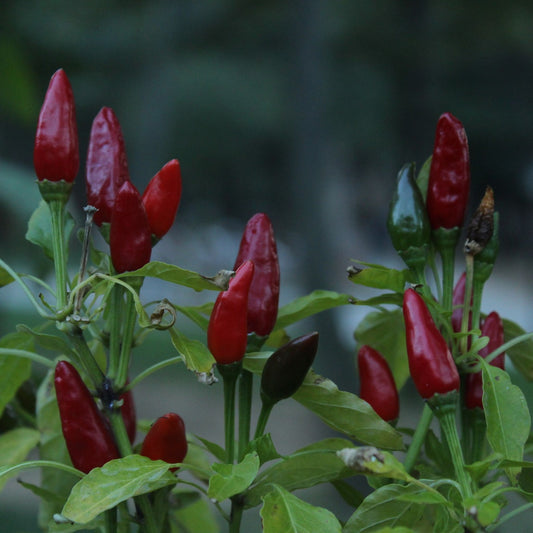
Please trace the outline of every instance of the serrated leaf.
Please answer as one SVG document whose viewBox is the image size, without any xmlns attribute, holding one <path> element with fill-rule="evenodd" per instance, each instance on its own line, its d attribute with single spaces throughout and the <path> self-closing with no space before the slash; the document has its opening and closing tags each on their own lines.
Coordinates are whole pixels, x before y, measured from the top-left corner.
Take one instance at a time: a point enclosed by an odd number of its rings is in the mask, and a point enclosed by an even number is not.
<svg viewBox="0 0 533 533">
<path fill-rule="evenodd" d="M 131 455 L 122 458 L 110 461 L 101 467 L 93 469 L 74 486 L 66 503 L 61 513 L 67 519 L 80 524 L 86 524 L 103 512 L 130 498 L 151 492 L 160 488 L 177 483 L 176 477 L 168 471 L 170 465 L 163 461 L 154 461 L 139 455 Z"/>
<path fill-rule="evenodd" d="M 0 466 L 5 466 L 14 465 L 22 462 L 33 448 L 38 444 L 40 436 L 38 431 L 28 428 L 17 428 L 0 435 Z M 8 479 L 7 476 L 0 480 L 0 489 L 1 491 Z"/>
<path fill-rule="evenodd" d="M 186 366 L 189 370 L 200 373 L 209 373 L 216 362 L 213 356 L 208 349 L 205 344 L 197 340 L 188 338 L 174 327 L 169 329 L 172 343 L 181 356 L 182 356 Z"/>
<path fill-rule="evenodd" d="M 406 283 L 414 281 L 412 272 L 408 270 L 399 270 L 375 264 L 367 263 L 359 261 L 355 261 L 356 263 L 364 266 L 365 268 L 361 269 L 357 267 L 352 267 L 348 269 L 349 275 L 349 280 L 356 284 L 362 285 L 367 287 L 392 291 L 398 293 L 404 293 Z"/>
<path fill-rule="evenodd" d="M 508 349 L 506 353 L 511 359 L 516 369 L 528 380 L 533 381 L 533 339 L 530 338 Z M 519 325 L 507 319 L 503 319 L 504 331 L 504 340 L 507 342 L 526 333 Z"/>
<path fill-rule="evenodd" d="M 263 524 L 264 533 L 337 533 L 341 533 L 342 529 L 340 524 L 335 515 L 326 509 L 314 506 L 301 500 L 278 485 L 272 485 L 269 493 L 263 497 L 263 506 L 260 512 Z"/>
<path fill-rule="evenodd" d="M 242 492 L 248 488 L 255 478 L 259 469 L 260 463 L 257 453 L 252 453 L 245 456 L 243 460 L 237 464 L 213 464 L 212 468 L 216 473 L 209 479 L 208 497 L 220 502 Z"/>
<path fill-rule="evenodd" d="M 524 446 L 528 438 L 531 426 L 531 419 L 526 400 L 523 393 L 517 386 L 512 384 L 509 375 L 504 371 L 487 363 L 481 358 L 483 382 L 483 403 L 487 424 L 487 438 L 493 450 L 497 453 L 501 453 L 505 459 L 522 460 L 524 451 Z M 507 473 L 511 480 L 515 480 L 519 469 L 507 469 Z"/>
<path fill-rule="evenodd" d="M 174 265 L 156 261 L 152 261 L 137 270 L 129 272 L 125 272 L 119 275 L 120 278 L 141 276 L 142 277 L 151 277 L 175 284 L 185 286 L 193 289 L 197 291 L 208 290 L 220 291 L 222 288 L 208 278 L 203 276 L 196 272 L 184 269 Z"/>
<path fill-rule="evenodd" d="M 354 333 L 354 336 L 359 346 L 364 345 L 368 345 L 380 352 L 387 361 L 393 375 L 398 391 L 402 388 L 410 374 L 407 355 L 403 314 L 401 309 L 396 309 L 390 310 L 384 309 L 384 310 L 368 313 L 359 323 Z"/>
</svg>

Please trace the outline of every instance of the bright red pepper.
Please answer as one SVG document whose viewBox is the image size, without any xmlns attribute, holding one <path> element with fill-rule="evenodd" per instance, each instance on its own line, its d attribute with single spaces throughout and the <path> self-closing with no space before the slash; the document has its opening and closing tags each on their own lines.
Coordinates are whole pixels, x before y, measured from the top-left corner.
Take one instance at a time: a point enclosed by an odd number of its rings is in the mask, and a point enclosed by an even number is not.
<svg viewBox="0 0 533 533">
<path fill-rule="evenodd" d="M 164 165 L 161 169 L 151 180 L 148 184 L 142 196 L 142 201 L 145 208 L 150 226 L 151 233 L 159 239 L 168 232 L 174 221 L 180 202 L 182 190 L 182 184 L 180 166 L 178 160 L 174 159 Z"/>
<path fill-rule="evenodd" d="M 181 463 L 187 454 L 188 446 L 185 429 L 185 425 L 181 417 L 175 413 L 167 413 L 156 420 L 147 434 L 143 442 L 140 454 L 153 460 L 162 460 L 168 463 Z M 177 467 L 170 470 L 177 471 Z"/>
<path fill-rule="evenodd" d="M 388 422 L 392 421 L 398 418 L 399 414 L 399 396 L 392 373 L 386 360 L 378 351 L 367 345 L 363 345 L 358 352 L 358 365 L 360 381 L 360 398 L 369 403 L 377 414 L 384 420 Z"/>
<path fill-rule="evenodd" d="M 410 288 L 404 292 L 403 311 L 406 330 L 406 342 L 410 372 L 415 385 L 420 395 L 425 399 L 430 399 L 436 394 L 442 395 L 452 391 L 459 391 L 460 383 L 458 371 L 448 346 L 442 335 L 437 328 L 423 299 L 415 290 Z"/>
<path fill-rule="evenodd" d="M 135 270 L 143 266 L 150 261 L 152 247 L 149 223 L 139 193 L 131 182 L 125 181 L 117 193 L 112 214 L 110 232 L 110 249 L 113 266 L 118 273 Z"/>
<path fill-rule="evenodd" d="M 62 428 L 68 451 L 74 466 L 86 474 L 95 467 L 99 467 L 111 460 L 119 457 L 119 453 L 108 424 L 98 408 L 90 392 L 84 383 L 76 369 L 69 363 L 65 361 L 61 361 L 56 364 L 55 375 L 55 387 Z"/>
<path fill-rule="evenodd" d="M 39 180 L 58 181 L 63 180 L 68 183 L 73 183 L 79 168 L 79 149 L 74 97 L 70 83 L 63 69 L 59 69 L 55 72 L 50 81 L 39 116 L 34 147 L 34 165 L 36 174 Z"/>
<path fill-rule="evenodd" d="M 254 264 L 254 273 L 248 296 L 248 333 L 253 332 L 260 336 L 269 335 L 273 328 L 277 318 L 280 286 L 280 273 L 276 243 L 271 222 L 267 215 L 263 213 L 257 213 L 248 221 L 242 237 L 234 268 L 236 269 L 246 260 L 252 260 Z"/>
<path fill-rule="evenodd" d="M 218 364 L 230 364 L 241 360 L 245 354 L 247 342 L 247 324 L 248 294 L 254 271 L 254 265 L 252 261 L 245 261 L 237 270 L 234 277 L 230 281 L 228 289 L 220 293 L 216 300 L 211 314 L 207 332 L 208 347 Z"/>
<path fill-rule="evenodd" d="M 427 206 L 430 222 L 433 229 L 443 228 L 449 229 L 463 225 L 468 200 L 470 184 L 470 167 L 468 143 L 465 131 L 461 122 L 450 113 L 444 113 L 439 119 L 437 124 L 435 141 L 431 163 L 427 197 Z"/>
<path fill-rule="evenodd" d="M 116 194 L 124 182 L 129 180 L 129 174 L 124 141 L 119 121 L 111 108 L 103 107 L 92 122 L 86 166 L 86 187 L 88 204 L 98 209 L 94 216 L 94 221 L 99 227 L 105 222 L 110 224 Z"/>
<path fill-rule="evenodd" d="M 481 357 L 485 358 L 492 352 L 500 347 L 504 342 L 504 330 L 502 320 L 497 312 L 492 312 L 484 320 L 481 327 L 481 335 L 489 337 L 489 344 L 478 352 Z M 473 409 L 477 407 L 483 409 L 482 397 L 483 395 L 482 376 L 481 372 L 467 374 L 465 386 L 466 390 L 465 395 L 465 404 L 468 409 Z M 503 370 L 505 366 L 505 354 L 503 353 L 492 360 L 490 364 Z"/>
</svg>

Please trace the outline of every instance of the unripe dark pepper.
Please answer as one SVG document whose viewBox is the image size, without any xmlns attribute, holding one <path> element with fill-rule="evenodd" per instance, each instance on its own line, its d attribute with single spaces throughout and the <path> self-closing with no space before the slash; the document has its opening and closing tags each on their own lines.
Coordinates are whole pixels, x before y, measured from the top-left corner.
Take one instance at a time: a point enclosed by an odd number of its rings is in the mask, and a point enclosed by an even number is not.
<svg viewBox="0 0 533 533">
<path fill-rule="evenodd" d="M 294 339 L 281 347 L 270 356 L 263 369 L 261 381 L 261 395 L 263 402 L 271 404 L 292 396 L 301 386 L 313 362 L 317 352 L 319 336 L 317 331 Z"/>
<path fill-rule="evenodd" d="M 61 361 L 56 364 L 54 383 L 61 421 L 62 430 L 70 457 L 74 466 L 86 474 L 96 467 L 100 467 L 109 461 L 119 457 L 119 453 L 108 424 L 99 410 L 90 392 L 87 388 L 76 369 L 69 362 Z"/>
<path fill-rule="evenodd" d="M 404 292 L 403 310 L 406 332 L 406 342 L 410 372 L 414 383 L 420 395 L 425 399 L 430 399 L 437 394 L 442 395 L 460 389 L 460 381 L 458 371 L 448 346 L 442 335 L 437 328 L 429 311 L 423 299 L 415 290 L 410 288 Z"/>
<path fill-rule="evenodd" d="M 207 335 L 208 347 L 218 364 L 228 364 L 238 362 L 244 357 L 247 343 L 247 327 L 248 293 L 253 276 L 254 266 L 253 261 L 245 261 L 237 270 L 234 277 L 230 280 L 228 289 L 219 294 L 212 310 L 208 326 Z"/>
<path fill-rule="evenodd" d="M 63 69 L 59 69 L 55 72 L 50 81 L 39 116 L 34 147 L 34 163 L 35 171 L 39 181 L 47 180 L 55 182 L 62 180 L 68 183 L 73 183 L 79 168 L 79 149 L 74 98 L 70 83 Z"/>
<path fill-rule="evenodd" d="M 89 143 L 86 166 L 86 187 L 88 204 L 98 209 L 94 216 L 94 221 L 99 227 L 104 223 L 110 223 L 116 195 L 124 182 L 129 180 L 129 174 L 124 141 L 120 124 L 113 110 L 107 107 L 103 107 L 93 120 Z"/>
<path fill-rule="evenodd" d="M 384 420 L 388 422 L 392 421 L 398 418 L 399 414 L 399 398 L 393 375 L 385 358 L 376 350 L 367 345 L 364 345 L 359 349 L 357 358 L 360 381 L 360 398 L 369 403 L 376 413 Z"/>
<path fill-rule="evenodd" d="M 470 167 L 468 143 L 465 131 L 461 122 L 450 113 L 444 113 L 439 119 L 437 124 L 435 140 L 431 164 L 427 197 L 427 209 L 432 229 L 444 228 L 449 229 L 463 225 L 468 200 L 470 184 Z"/>
<path fill-rule="evenodd" d="M 257 213 L 248 221 L 242 237 L 234 268 L 237 269 L 245 260 L 252 260 L 254 264 L 254 273 L 249 292 L 248 299 L 247 331 L 262 336 L 269 335 L 273 328 L 277 318 L 280 286 L 280 273 L 276 243 L 271 222 L 267 215 L 263 213 Z"/>
</svg>

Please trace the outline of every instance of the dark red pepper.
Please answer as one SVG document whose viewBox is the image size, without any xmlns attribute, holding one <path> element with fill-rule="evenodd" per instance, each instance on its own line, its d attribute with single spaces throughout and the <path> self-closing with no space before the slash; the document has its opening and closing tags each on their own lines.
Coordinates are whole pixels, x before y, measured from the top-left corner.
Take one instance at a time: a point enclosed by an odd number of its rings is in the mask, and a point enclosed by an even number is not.
<svg viewBox="0 0 533 533">
<path fill-rule="evenodd" d="M 481 327 L 481 335 L 489 337 L 489 341 L 488 345 L 479 351 L 479 355 L 484 358 L 504 344 L 504 330 L 502 320 L 497 312 L 491 312 L 484 320 Z M 465 386 L 465 404 L 468 409 L 478 408 L 483 409 L 482 396 L 483 396 L 482 375 L 481 371 L 467 374 Z M 505 354 L 503 353 L 492 360 L 490 364 L 503 370 L 505 366 Z"/>
<path fill-rule="evenodd" d="M 437 124 L 435 140 L 430 170 L 427 198 L 427 206 L 430 222 L 433 229 L 443 228 L 450 229 L 463 225 L 468 200 L 470 184 L 470 168 L 468 142 L 464 128 L 461 122 L 450 113 L 444 113 L 439 119 Z"/>
<path fill-rule="evenodd" d="M 410 288 L 404 292 L 403 310 L 406 332 L 406 342 L 410 372 L 415 385 L 420 395 L 425 399 L 430 399 L 437 394 L 442 395 L 460 389 L 460 381 L 458 371 L 448 346 L 442 335 L 437 328 L 429 311 L 423 299 L 415 290 Z"/>
<path fill-rule="evenodd" d="M 174 159 L 164 165 L 161 169 L 151 180 L 148 184 L 142 196 L 142 201 L 146 211 L 152 234 L 159 239 L 168 232 L 174 221 L 180 202 L 182 190 L 182 184 L 180 166 L 178 160 Z"/>
<path fill-rule="evenodd" d="M 220 293 L 216 300 L 211 314 L 207 332 L 208 347 L 218 364 L 230 364 L 241 360 L 245 354 L 247 342 L 247 324 L 248 294 L 254 271 L 254 265 L 252 261 L 245 261 L 237 270 L 234 277 L 230 280 L 228 289 Z"/>
<path fill-rule="evenodd" d="M 156 420 L 154 424 L 152 425 L 143 442 L 140 454 L 153 460 L 162 460 L 168 463 L 181 463 L 187 454 L 188 447 L 184 422 L 180 416 L 175 413 L 167 413 Z M 170 470 L 177 471 L 177 467 Z"/>
<path fill-rule="evenodd" d="M 117 193 L 114 204 L 111 221 L 110 234 L 110 249 L 113 266 L 118 273 L 135 270 L 143 266 L 150 261 L 152 247 L 149 223 L 139 193 L 131 182 L 125 181 Z"/>
<path fill-rule="evenodd" d="M 63 69 L 59 69 L 55 72 L 50 81 L 39 116 L 34 147 L 34 163 L 35 171 L 39 181 L 47 180 L 55 182 L 62 180 L 68 183 L 73 183 L 79 168 L 79 149 L 74 97 L 70 83 Z"/>
<path fill-rule="evenodd" d="M 136 412 L 134 400 L 132 391 L 131 389 L 121 395 L 120 398 L 123 402 L 121 409 L 121 413 L 129 440 L 133 444 L 136 434 Z"/>
<path fill-rule="evenodd" d="M 254 273 L 248 296 L 248 332 L 263 336 L 269 335 L 273 328 L 277 318 L 280 286 L 280 273 L 277 248 L 272 225 L 268 216 L 263 213 L 257 213 L 249 220 L 243 233 L 234 269 L 237 269 L 245 260 L 252 260 L 254 264 Z"/>
<path fill-rule="evenodd" d="M 120 124 L 112 108 L 103 107 L 92 122 L 86 166 L 86 187 L 88 204 L 98 209 L 94 216 L 94 222 L 100 227 L 104 222 L 110 223 L 116 195 L 124 182 L 129 180 L 129 174 L 124 141 Z"/>
<path fill-rule="evenodd" d="M 388 422 L 392 421 L 398 418 L 399 414 L 399 396 L 392 373 L 386 360 L 378 351 L 367 345 L 363 345 L 358 352 L 358 365 L 360 381 L 360 398 L 369 403 L 376 413 L 384 420 Z"/>
<path fill-rule="evenodd" d="M 56 364 L 55 375 L 55 387 L 63 434 L 72 463 L 78 469 L 85 473 L 110 461 L 119 457 L 119 453 L 108 424 L 96 405 L 94 399 L 75 368 L 69 362 L 61 361 Z"/>
</svg>

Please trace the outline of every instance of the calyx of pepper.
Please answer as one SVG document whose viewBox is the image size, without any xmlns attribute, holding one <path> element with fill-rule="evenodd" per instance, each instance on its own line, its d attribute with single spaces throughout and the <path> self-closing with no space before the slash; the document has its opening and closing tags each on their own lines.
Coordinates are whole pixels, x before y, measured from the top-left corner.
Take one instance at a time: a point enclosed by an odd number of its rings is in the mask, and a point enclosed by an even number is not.
<svg viewBox="0 0 533 533">
<path fill-rule="evenodd" d="M 453 390 L 443 394 L 436 393 L 430 398 L 426 399 L 429 406 L 438 418 L 439 418 L 450 412 L 455 412 L 457 405 L 459 397 L 459 390 Z"/>
<path fill-rule="evenodd" d="M 57 201 L 64 205 L 66 204 L 70 196 L 73 186 L 73 182 L 68 182 L 64 180 L 54 181 L 44 179 L 37 182 L 42 197 L 48 204 Z"/>
</svg>

